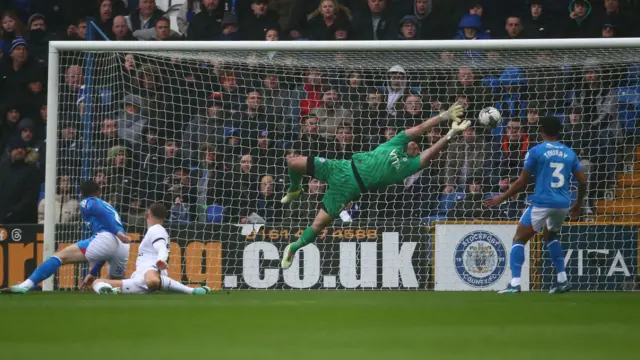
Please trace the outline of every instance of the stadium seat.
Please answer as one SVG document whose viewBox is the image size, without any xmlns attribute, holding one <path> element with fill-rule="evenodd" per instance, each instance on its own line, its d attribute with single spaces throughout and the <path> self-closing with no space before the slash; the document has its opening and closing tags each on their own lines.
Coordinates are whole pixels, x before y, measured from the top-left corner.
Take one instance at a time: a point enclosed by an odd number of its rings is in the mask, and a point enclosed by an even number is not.
<svg viewBox="0 0 640 360">
<path fill-rule="evenodd" d="M 437 215 L 446 218 L 447 214 L 454 206 L 456 201 L 463 200 L 466 194 L 463 193 L 451 193 L 447 194 L 442 194 L 439 200 L 438 211 Z"/>
<path fill-rule="evenodd" d="M 39 198 L 38 199 L 38 204 L 44 199 L 45 193 L 45 185 L 43 182 L 40 186 Z"/>
<path fill-rule="evenodd" d="M 633 64 L 628 67 L 628 72 L 625 77 L 626 78 L 628 83 L 627 86 L 640 86 L 640 64 Z"/>
<path fill-rule="evenodd" d="M 447 215 L 449 211 L 454 207 L 456 201 L 461 200 L 465 198 L 465 193 L 457 193 L 453 192 L 455 193 L 443 194 L 440 196 L 439 201 L 437 215 L 423 218 L 423 223 L 428 226 L 433 225 L 437 221 L 442 221 L 447 220 Z"/>
<path fill-rule="evenodd" d="M 615 216 L 596 216 L 595 220 L 596 222 L 607 223 L 636 223 L 634 224 L 640 223 L 640 216 L 634 215 L 619 215 Z"/>
<path fill-rule="evenodd" d="M 101 103 L 101 104 L 106 105 L 111 104 L 114 102 L 113 97 L 113 91 L 109 88 L 100 88 L 98 92 Z"/>
<path fill-rule="evenodd" d="M 215 204 L 212 205 L 207 207 L 207 211 L 206 212 L 207 216 L 206 218 L 207 222 L 211 223 L 220 224 L 222 223 L 224 216 L 224 209 L 221 205 Z"/>
<path fill-rule="evenodd" d="M 492 93 L 498 92 L 500 84 L 499 79 L 497 76 L 485 76 L 482 80 L 482 85 L 490 89 Z"/>
<path fill-rule="evenodd" d="M 636 86 L 623 87 L 616 89 L 617 98 L 619 103 L 618 108 L 619 113 L 618 118 L 624 131 L 627 132 L 631 132 L 635 131 L 637 118 L 640 114 L 640 85 L 634 85 Z"/>
</svg>

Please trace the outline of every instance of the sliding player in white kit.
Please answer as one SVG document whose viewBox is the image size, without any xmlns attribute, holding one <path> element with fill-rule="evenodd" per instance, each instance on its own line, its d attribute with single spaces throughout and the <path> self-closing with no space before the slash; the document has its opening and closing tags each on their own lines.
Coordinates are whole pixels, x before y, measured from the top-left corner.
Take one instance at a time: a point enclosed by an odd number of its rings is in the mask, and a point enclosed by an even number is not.
<svg viewBox="0 0 640 360">
<path fill-rule="evenodd" d="M 170 248 L 169 236 L 163 225 L 167 212 L 164 206 L 159 203 L 153 203 L 146 213 L 147 231 L 140 245 L 136 265 L 136 270 L 129 279 L 117 280 L 100 279 L 93 281 L 92 289 L 99 294 L 149 294 L 157 291 L 174 292 L 197 295 L 203 295 L 212 291 L 206 286 L 195 288 L 189 287 L 167 276 L 168 260 Z M 93 279 L 89 277 L 85 280 L 85 285 L 91 283 Z"/>
</svg>

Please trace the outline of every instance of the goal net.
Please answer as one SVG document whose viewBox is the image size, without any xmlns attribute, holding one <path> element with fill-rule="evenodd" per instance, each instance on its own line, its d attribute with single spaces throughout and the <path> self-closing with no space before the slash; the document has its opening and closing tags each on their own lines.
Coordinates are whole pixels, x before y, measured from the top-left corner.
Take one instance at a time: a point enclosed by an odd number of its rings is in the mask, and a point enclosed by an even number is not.
<svg viewBox="0 0 640 360">
<path fill-rule="evenodd" d="M 169 276 L 191 285 L 207 284 L 217 289 L 391 289 L 496 290 L 510 281 L 509 254 L 518 219 L 529 205 L 532 187 L 493 210 L 483 206 L 483 199 L 503 191 L 519 176 L 527 151 L 542 142 L 536 125 L 542 116 L 556 116 L 565 124 L 561 140 L 576 151 L 590 183 L 580 220 L 564 224 L 559 238 L 564 245 L 567 273 L 577 291 L 632 290 L 638 273 L 638 238 L 640 219 L 640 152 L 636 121 L 640 113 L 640 43 L 623 46 L 588 39 L 582 48 L 568 42 L 487 42 L 483 50 L 475 42 L 387 42 L 374 46 L 361 43 L 243 43 L 178 43 L 52 43 L 57 50 L 50 87 L 50 120 L 57 124 L 57 131 L 47 139 L 57 144 L 55 155 L 48 154 L 47 188 L 65 194 L 62 208 L 76 197 L 78 183 L 91 178 L 102 185 L 104 199 L 116 207 L 133 239 L 127 274 L 134 270 L 138 244 L 145 232 L 145 207 L 159 201 L 170 211 L 165 225 L 172 237 Z M 359 199 L 346 203 L 333 225 L 321 232 L 315 242 L 299 251 L 293 266 L 285 272 L 278 268 L 284 247 L 297 239 L 311 223 L 330 184 L 304 176 L 304 195 L 290 205 L 279 202 L 288 189 L 287 160 L 299 156 L 315 157 L 316 161 L 350 159 L 354 153 L 373 150 L 403 130 L 445 110 L 455 102 L 462 102 L 473 125 L 423 170 L 396 185 L 364 193 Z M 554 283 L 556 273 L 541 236 L 536 236 L 527 246 L 522 286 L 530 290 L 546 290 Z M 46 215 L 45 243 L 57 249 L 89 236 L 77 217 Z M 53 281 L 53 289 L 77 289 L 87 266 L 65 266 Z M 504 118 L 496 129 L 483 128 L 475 119 L 482 108 L 497 107 Z M 423 151 L 449 131 L 444 122 L 416 141 Z M 576 195 L 576 179 L 560 179 L 571 183 L 572 202 Z"/>
</svg>

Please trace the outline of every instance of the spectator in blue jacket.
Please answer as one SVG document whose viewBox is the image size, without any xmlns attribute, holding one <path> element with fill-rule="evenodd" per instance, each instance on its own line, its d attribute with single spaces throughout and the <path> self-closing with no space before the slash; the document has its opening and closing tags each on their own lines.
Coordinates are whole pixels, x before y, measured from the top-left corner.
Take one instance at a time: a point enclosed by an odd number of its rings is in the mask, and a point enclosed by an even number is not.
<svg viewBox="0 0 640 360">
<path fill-rule="evenodd" d="M 486 34 L 484 31 L 482 21 L 480 16 L 476 15 L 467 14 L 462 17 L 458 26 L 458 33 L 453 39 L 460 40 L 479 40 L 490 39 L 490 35 Z"/>
<path fill-rule="evenodd" d="M 23 24 L 15 13 L 10 11 L 7 11 L 2 15 L 0 25 L 0 46 L 2 50 L 5 55 L 9 55 L 12 43 L 15 39 L 24 35 L 24 26 Z"/>
</svg>

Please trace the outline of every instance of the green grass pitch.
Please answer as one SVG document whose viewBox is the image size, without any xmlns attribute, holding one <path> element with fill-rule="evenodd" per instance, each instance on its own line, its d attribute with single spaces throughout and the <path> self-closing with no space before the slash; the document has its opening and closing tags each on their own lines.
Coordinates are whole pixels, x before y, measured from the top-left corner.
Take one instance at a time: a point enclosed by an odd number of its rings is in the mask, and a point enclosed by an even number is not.
<svg viewBox="0 0 640 360">
<path fill-rule="evenodd" d="M 570 360 L 639 358 L 638 342 L 640 338 L 640 293 L 572 293 L 556 296 L 540 293 L 500 296 L 493 293 L 472 293 L 344 291 L 271 291 L 219 293 L 203 297 L 174 295 L 129 296 L 100 296 L 89 293 L 40 293 L 0 296 L 0 358 L 10 360 L 88 359 L 92 360 L 231 359 L 377 360 L 426 359 L 557 359 Z"/>
</svg>

